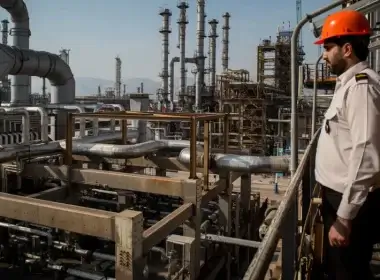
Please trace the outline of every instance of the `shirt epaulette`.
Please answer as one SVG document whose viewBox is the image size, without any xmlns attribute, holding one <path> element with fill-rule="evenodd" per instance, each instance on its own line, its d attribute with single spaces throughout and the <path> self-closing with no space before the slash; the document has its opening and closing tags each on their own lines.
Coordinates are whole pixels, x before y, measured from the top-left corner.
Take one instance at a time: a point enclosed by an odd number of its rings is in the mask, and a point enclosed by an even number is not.
<svg viewBox="0 0 380 280">
<path fill-rule="evenodd" d="M 355 78 L 356 82 L 367 80 L 368 82 L 369 76 L 365 73 L 359 73 L 355 75 Z"/>
</svg>

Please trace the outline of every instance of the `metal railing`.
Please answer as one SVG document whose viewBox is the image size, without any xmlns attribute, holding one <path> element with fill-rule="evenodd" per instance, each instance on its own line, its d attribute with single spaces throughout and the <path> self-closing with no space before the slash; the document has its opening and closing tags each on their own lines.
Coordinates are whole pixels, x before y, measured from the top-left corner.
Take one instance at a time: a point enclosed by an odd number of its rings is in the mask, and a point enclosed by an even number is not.
<svg viewBox="0 0 380 280">
<path fill-rule="evenodd" d="M 269 228 L 243 279 L 246 280 L 259 280 L 264 279 L 276 250 L 279 239 L 289 234 L 287 224 L 295 225 L 291 233 L 296 241 L 298 217 L 297 212 L 299 198 L 299 194 L 298 190 L 301 190 L 302 196 L 302 218 L 303 224 L 306 220 L 307 213 L 312 197 L 312 191 L 315 185 L 314 172 L 314 163 L 316 146 L 320 131 L 319 129 L 310 142 L 290 183 L 287 189 L 283 199 Z M 290 251 L 296 250 L 297 246 L 293 246 L 298 243 L 294 242 L 282 242 L 282 279 L 287 280 L 293 279 L 298 267 L 296 254 L 283 255 Z"/>
</svg>

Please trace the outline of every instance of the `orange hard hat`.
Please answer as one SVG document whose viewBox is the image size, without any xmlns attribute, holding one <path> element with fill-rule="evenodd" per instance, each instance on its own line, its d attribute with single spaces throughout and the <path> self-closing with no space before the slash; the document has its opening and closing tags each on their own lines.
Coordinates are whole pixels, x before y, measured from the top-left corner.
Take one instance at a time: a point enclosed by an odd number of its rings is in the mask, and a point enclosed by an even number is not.
<svg viewBox="0 0 380 280">
<path fill-rule="evenodd" d="M 370 24 L 366 17 L 361 13 L 357 11 L 351 10 L 342 10 L 330 15 L 326 19 L 322 28 L 320 39 L 315 42 L 315 44 L 323 44 L 325 40 L 330 38 L 342 36 L 350 36 L 371 35 L 371 29 Z"/>
</svg>

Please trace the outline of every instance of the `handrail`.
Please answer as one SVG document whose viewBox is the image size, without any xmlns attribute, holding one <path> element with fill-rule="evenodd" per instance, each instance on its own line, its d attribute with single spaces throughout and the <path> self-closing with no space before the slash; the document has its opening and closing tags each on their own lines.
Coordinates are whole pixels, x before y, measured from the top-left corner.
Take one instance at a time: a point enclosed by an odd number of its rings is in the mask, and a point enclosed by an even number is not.
<svg viewBox="0 0 380 280">
<path fill-rule="evenodd" d="M 302 180 L 302 177 L 307 168 L 309 159 L 311 157 L 320 134 L 320 130 L 319 128 L 311 140 L 295 173 L 286 191 L 283 199 L 278 208 L 270 226 L 255 255 L 244 276 L 243 280 L 260 280 L 264 279 L 271 261 L 276 249 L 276 247 L 280 237 L 280 230 L 284 225 L 286 215 L 292 206 L 296 197 L 298 188 Z"/>
</svg>

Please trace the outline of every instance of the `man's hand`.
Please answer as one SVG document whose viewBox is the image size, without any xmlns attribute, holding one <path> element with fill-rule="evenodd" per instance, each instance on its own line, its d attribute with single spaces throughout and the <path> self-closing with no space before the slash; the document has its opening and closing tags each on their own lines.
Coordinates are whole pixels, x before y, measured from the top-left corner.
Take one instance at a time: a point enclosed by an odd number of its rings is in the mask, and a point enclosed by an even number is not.
<svg viewBox="0 0 380 280">
<path fill-rule="evenodd" d="M 348 246 L 349 242 L 349 239 L 351 231 L 351 221 L 338 217 L 335 222 L 331 227 L 329 231 L 329 241 L 331 246 L 334 247 L 341 247 Z"/>
</svg>

